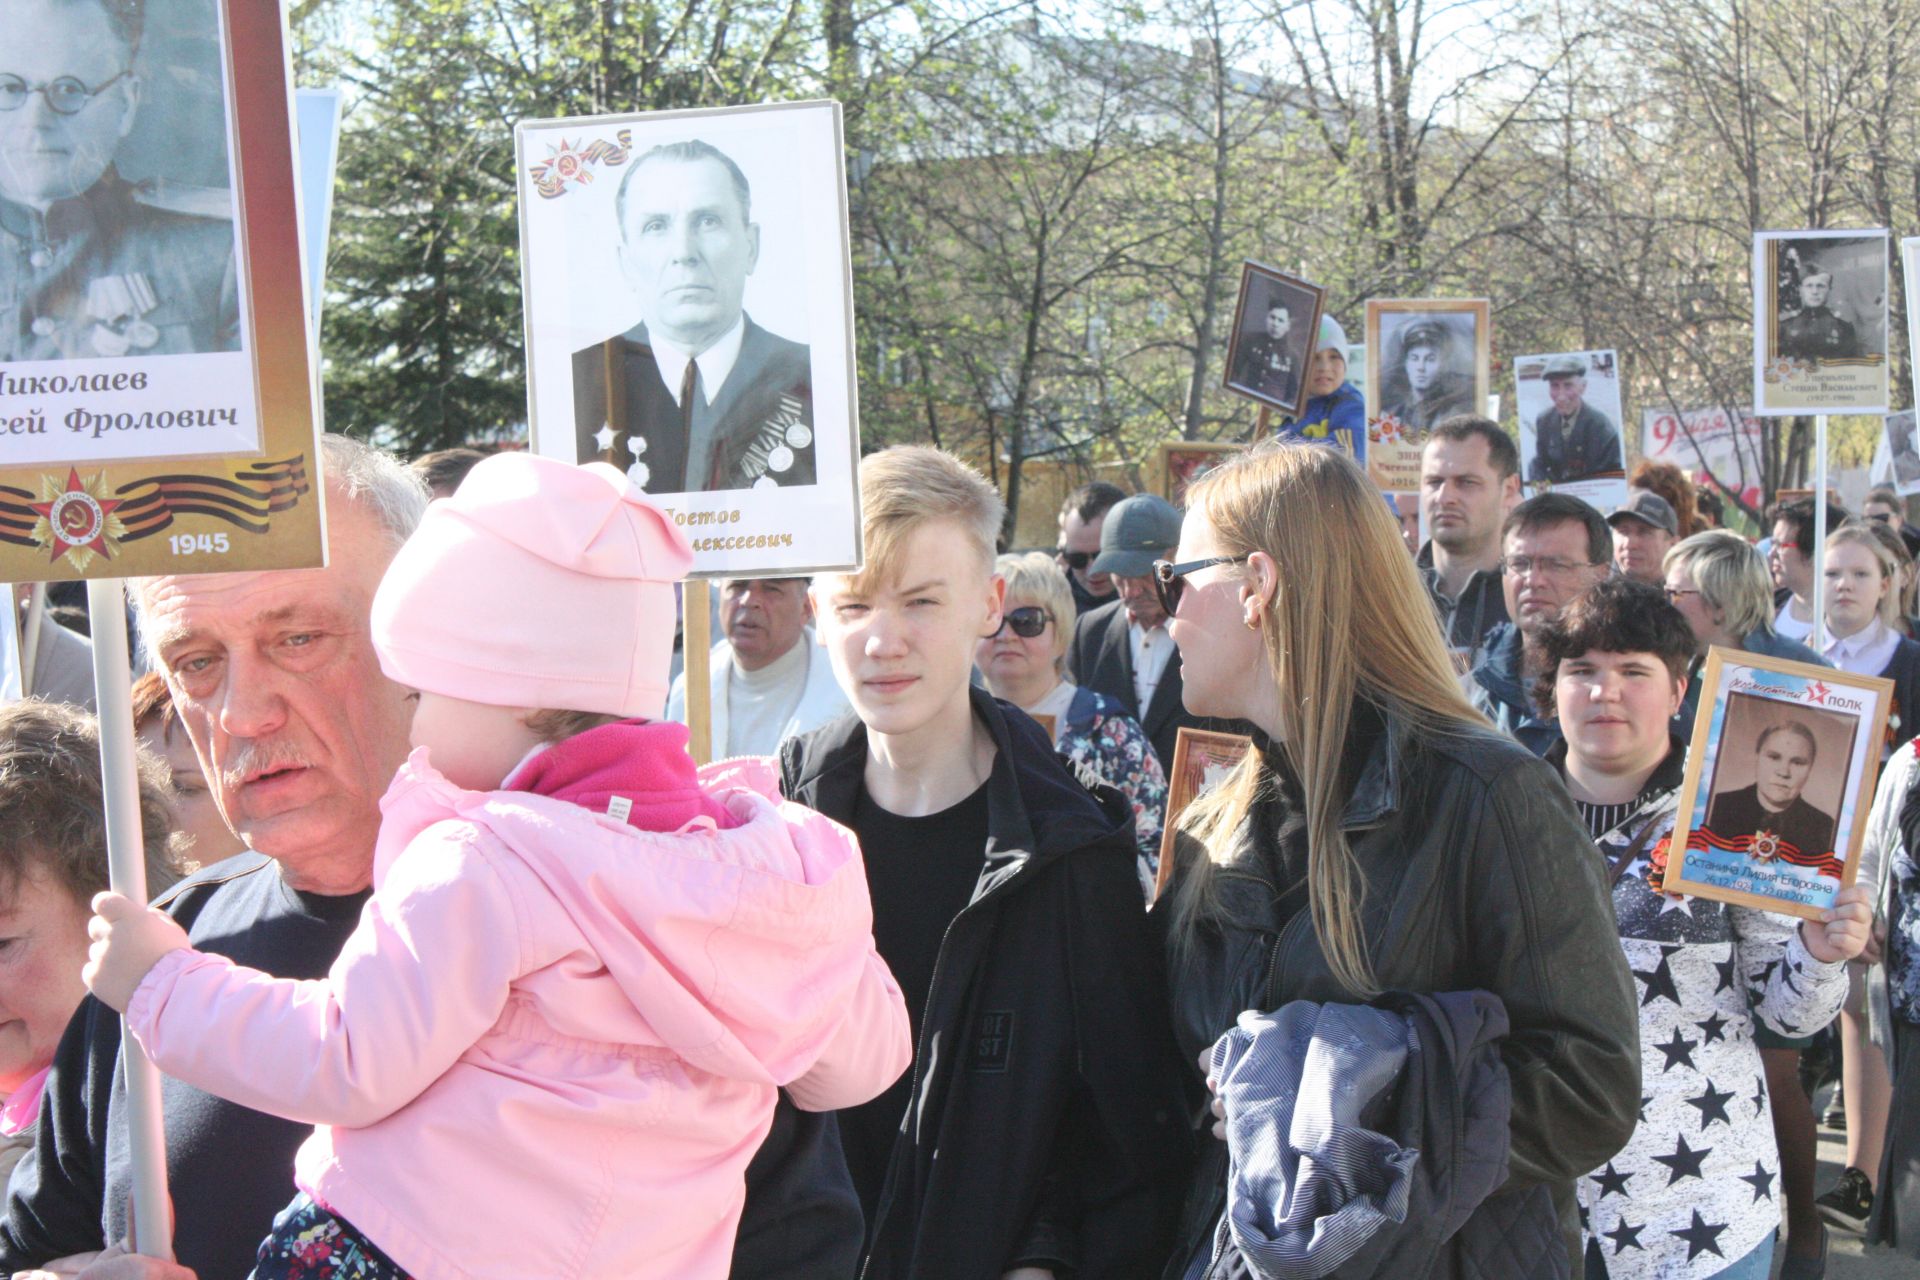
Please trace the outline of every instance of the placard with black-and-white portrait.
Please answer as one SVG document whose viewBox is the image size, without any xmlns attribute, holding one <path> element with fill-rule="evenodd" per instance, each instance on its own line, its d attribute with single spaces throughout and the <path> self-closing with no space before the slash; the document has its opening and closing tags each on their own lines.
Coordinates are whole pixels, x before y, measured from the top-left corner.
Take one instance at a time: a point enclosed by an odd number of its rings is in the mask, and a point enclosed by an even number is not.
<svg viewBox="0 0 1920 1280">
<path fill-rule="evenodd" d="M 1685 893 L 1816 919 L 1843 886 L 1853 883 L 1867 814 L 1879 769 L 1893 687 L 1891 681 L 1714 646 L 1702 671 L 1703 689 L 1664 877 L 1666 892 Z"/>
<path fill-rule="evenodd" d="M 1224 387 L 1288 414 L 1298 413 L 1307 396 L 1308 368 L 1312 357 L 1326 290 L 1303 279 L 1248 261 L 1243 269 L 1224 375 Z"/>
<path fill-rule="evenodd" d="M 0 435 L 0 579 L 13 581 L 296 568 L 325 560 L 315 452 L 320 419 L 304 298 L 287 34 L 278 7 L 203 0 L 0 0 Z"/>
<path fill-rule="evenodd" d="M 1916 439 L 1916 413 L 1912 409 L 1886 415 L 1883 421 L 1882 439 L 1876 451 L 1875 466 L 1870 476 L 1870 482 L 1890 484 L 1899 496 L 1906 497 L 1920 492 L 1920 439 Z"/>
<path fill-rule="evenodd" d="M 1561 491 L 1583 499 L 1601 511 L 1611 511 L 1626 502 L 1626 492 L 1619 364 L 1615 350 L 1592 351 L 1520 356 L 1514 362 L 1523 479 L 1529 496 L 1550 490 Z"/>
<path fill-rule="evenodd" d="M 551 457 L 612 462 L 664 505 L 689 536 L 698 576 L 736 576 L 852 568 L 861 554 L 856 475 L 859 449 L 852 338 L 852 297 L 839 105 L 813 102 L 521 123 L 516 132 L 533 447 Z"/>
<path fill-rule="evenodd" d="M 1438 422 L 1460 413 L 1485 414 L 1490 391 L 1491 343 L 1490 303 L 1484 299 L 1375 300 L 1366 303 L 1368 470 L 1377 485 L 1384 490 L 1419 490 L 1420 455 L 1428 432 Z"/>
<path fill-rule="evenodd" d="M 1753 256 L 1754 357 L 1755 413 L 1766 416 L 1830 413 L 1885 413 L 1889 410 L 1888 235 L 1884 230 L 1765 232 L 1755 233 Z"/>
<path fill-rule="evenodd" d="M 280 23 L 209 0 L 0 0 L 0 295 L 0 423 L 7 424 L 7 463 L 96 465 L 134 458 L 174 458 L 255 452 L 263 448 L 262 427 L 288 383 L 311 414 L 299 277 L 296 223 L 288 207 L 293 181 L 288 109 Z M 284 380 L 267 369 L 293 358 Z"/>
</svg>

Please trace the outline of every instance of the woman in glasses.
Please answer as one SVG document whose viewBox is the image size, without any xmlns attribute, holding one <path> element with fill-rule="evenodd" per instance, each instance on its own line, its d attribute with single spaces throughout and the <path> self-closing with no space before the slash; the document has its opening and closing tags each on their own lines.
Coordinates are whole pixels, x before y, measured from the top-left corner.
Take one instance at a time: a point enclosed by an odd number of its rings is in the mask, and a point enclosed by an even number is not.
<svg viewBox="0 0 1920 1280">
<path fill-rule="evenodd" d="M 1510 1116 L 1466 1135 L 1474 1157 L 1503 1163 L 1507 1181 L 1450 1221 L 1463 1224 L 1441 1243 L 1432 1276 L 1564 1274 L 1577 1243 L 1570 1232 L 1574 1180 L 1618 1151 L 1633 1130 L 1640 1098 L 1635 1001 L 1592 845 L 1559 780 L 1545 763 L 1491 729 L 1464 699 L 1426 594 L 1392 519 L 1363 472 L 1338 450 L 1277 444 L 1226 463 L 1194 486 L 1174 561 L 1156 567 L 1187 676 L 1184 704 L 1195 715 L 1244 717 L 1256 726 L 1256 750 L 1181 816 L 1172 880 L 1153 914 L 1167 929 L 1175 1028 L 1191 1061 L 1239 1027 L 1243 1010 L 1277 1010 L 1295 1000 L 1366 1005 L 1388 993 L 1491 993 L 1510 1025 L 1496 1052 L 1510 1085 Z M 1183 1231 L 1183 1263 L 1201 1259 L 1228 1204 L 1229 1168 L 1259 1153 L 1211 1142 L 1198 1162 Z M 1412 1215 L 1403 1229 L 1431 1232 L 1436 1214 Z M 1292 1208 L 1269 1204 L 1250 1211 L 1270 1219 Z"/>
<path fill-rule="evenodd" d="M 1683 702 L 1672 728 L 1685 740 L 1690 734 L 1698 702 L 1701 670 L 1707 650 L 1714 646 L 1819 665 L 1831 665 L 1808 647 L 1774 631 L 1773 584 L 1767 565 L 1758 551 L 1735 533 L 1716 529 L 1688 537 L 1670 548 L 1663 559 L 1666 598 L 1688 625 L 1695 642 L 1695 655 L 1689 667 Z"/>
<path fill-rule="evenodd" d="M 1044 552 L 998 556 L 995 569 L 1006 581 L 1006 600 L 1000 629 L 977 643 L 975 661 L 993 695 L 1026 711 L 1050 728 L 1058 754 L 1125 793 L 1134 811 L 1141 883 L 1149 898 L 1157 875 L 1163 816 L 1167 798 L 1167 779 L 1142 728 L 1115 700 L 1066 679 L 1070 628 L 1061 624 L 1074 618 L 1072 593 L 1065 572 Z"/>
<path fill-rule="evenodd" d="M 1589 1277 L 1762 1280 L 1769 1275 L 1783 1199 L 1810 1201 L 1811 1179 L 1796 1191 L 1768 1107 L 1775 1077 L 1763 1060 L 1761 1031 L 1789 1037 L 1831 1021 L 1847 991 L 1846 962 L 1867 940 L 1869 891 L 1858 886 L 1841 890 L 1832 922 L 1816 922 L 1665 893 L 1669 844 L 1687 747 L 1671 730 L 1696 645 L 1693 626 L 1651 587 L 1616 576 L 1583 593 L 1540 638 L 1545 667 L 1534 693 L 1557 717 L 1565 738 L 1549 752 L 1607 866 L 1621 947 L 1639 984 L 1640 1122 L 1626 1149 L 1579 1181 Z M 1791 1222 L 1783 1278 L 1802 1280 L 1821 1274 L 1826 1244 L 1817 1219 Z M 1788 719 L 1762 731 L 1754 748 L 1764 758 L 1770 746 L 1811 757 L 1812 735 Z M 1766 764 L 1761 764 L 1761 802 L 1787 807 L 1799 800 L 1797 780 L 1771 798 Z M 1810 1127 L 1811 1115 L 1803 1095 L 1797 1102 Z"/>
</svg>

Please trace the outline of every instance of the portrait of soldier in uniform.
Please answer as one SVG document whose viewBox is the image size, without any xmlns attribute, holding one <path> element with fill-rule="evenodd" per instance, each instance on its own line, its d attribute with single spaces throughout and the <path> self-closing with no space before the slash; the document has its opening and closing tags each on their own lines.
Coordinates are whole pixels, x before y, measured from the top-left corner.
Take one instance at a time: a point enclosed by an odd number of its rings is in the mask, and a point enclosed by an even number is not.
<svg viewBox="0 0 1920 1280">
<path fill-rule="evenodd" d="M 1780 317 L 1778 336 L 1779 354 L 1792 358 L 1817 361 L 1856 358 L 1863 354 L 1854 326 L 1834 313 L 1828 305 L 1833 285 L 1833 274 L 1814 265 L 1798 280 L 1799 307 Z"/>
<path fill-rule="evenodd" d="M 816 482 L 809 347 L 762 329 L 744 310 L 745 287 L 759 260 L 760 238 L 747 177 L 729 155 L 698 139 L 658 146 L 637 157 L 623 175 L 614 201 L 619 268 L 644 318 L 626 332 L 572 353 L 575 423 L 580 459 L 602 458 L 623 468 L 649 493 L 676 493 L 809 485 Z"/>
<path fill-rule="evenodd" d="M 1277 401 L 1290 402 L 1297 398 L 1300 374 L 1299 358 L 1290 339 L 1291 317 L 1289 309 L 1284 302 L 1274 301 L 1267 309 L 1262 333 L 1246 341 L 1241 351 L 1235 381 Z"/>
<path fill-rule="evenodd" d="M 1713 795 L 1706 824 L 1713 835 L 1765 862 L 1790 851 L 1816 857 L 1833 851 L 1836 818 L 1804 800 L 1803 794 L 1818 758 L 1818 743 L 1811 727 L 1791 717 L 1774 720 L 1760 729 L 1755 748 L 1755 781 L 1747 786 Z"/>
<path fill-rule="evenodd" d="M 1621 439 L 1613 420 L 1586 400 L 1589 367 L 1586 359 L 1578 355 L 1555 356 L 1546 366 L 1543 377 L 1552 406 L 1538 414 L 1534 421 L 1535 451 L 1529 469 L 1529 481 L 1561 484 L 1581 480 L 1591 475 L 1624 470 Z"/>
<path fill-rule="evenodd" d="M 138 118 L 147 87 L 133 69 L 144 20 L 140 0 L 0 0 L 0 363 L 235 351 L 240 349 L 234 234 L 227 195 L 173 189 L 160 182 L 128 183 L 116 170 L 116 152 Z"/>
<path fill-rule="evenodd" d="M 1388 416 L 1413 433 L 1424 433 L 1442 420 L 1455 414 L 1476 412 L 1474 379 L 1465 355 L 1449 326 L 1438 320 L 1416 318 L 1393 336 L 1381 375 Z"/>
<path fill-rule="evenodd" d="M 1322 287 L 1253 262 L 1243 264 L 1241 286 L 1223 372 L 1224 386 L 1285 413 L 1298 413 L 1307 395 L 1306 374 L 1325 299 Z"/>
</svg>

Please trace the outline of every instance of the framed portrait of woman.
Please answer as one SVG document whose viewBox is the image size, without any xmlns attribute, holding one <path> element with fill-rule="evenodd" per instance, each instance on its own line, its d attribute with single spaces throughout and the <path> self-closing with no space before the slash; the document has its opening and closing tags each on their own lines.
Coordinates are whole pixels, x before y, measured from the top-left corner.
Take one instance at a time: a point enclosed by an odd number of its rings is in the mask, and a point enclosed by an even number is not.
<svg viewBox="0 0 1920 1280">
<path fill-rule="evenodd" d="M 1441 420 L 1459 413 L 1486 414 L 1491 385 L 1491 303 L 1485 299 L 1372 300 L 1366 303 L 1365 332 L 1369 358 L 1366 373 L 1369 473 L 1382 490 L 1419 490 L 1419 456 L 1428 431 Z"/>
<path fill-rule="evenodd" d="M 1843 886 L 1853 883 L 1885 737 L 1893 684 L 1888 680 L 1716 646 L 1710 649 L 1702 677 L 1703 691 L 1671 839 L 1665 852 L 1664 889 L 1817 920 Z"/>
</svg>

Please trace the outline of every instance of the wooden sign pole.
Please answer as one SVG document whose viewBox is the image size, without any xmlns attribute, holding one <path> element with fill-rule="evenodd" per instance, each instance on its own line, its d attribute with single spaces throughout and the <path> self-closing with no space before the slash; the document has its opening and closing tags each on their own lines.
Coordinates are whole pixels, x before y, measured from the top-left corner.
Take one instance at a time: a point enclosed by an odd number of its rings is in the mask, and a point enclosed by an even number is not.
<svg viewBox="0 0 1920 1280">
<path fill-rule="evenodd" d="M 686 714 L 690 732 L 689 751 L 697 764 L 711 763 L 715 755 L 715 745 L 712 740 L 710 669 L 711 628 L 710 623 L 710 585 L 705 579 L 688 579 L 683 585 L 683 646 Z"/>
</svg>

